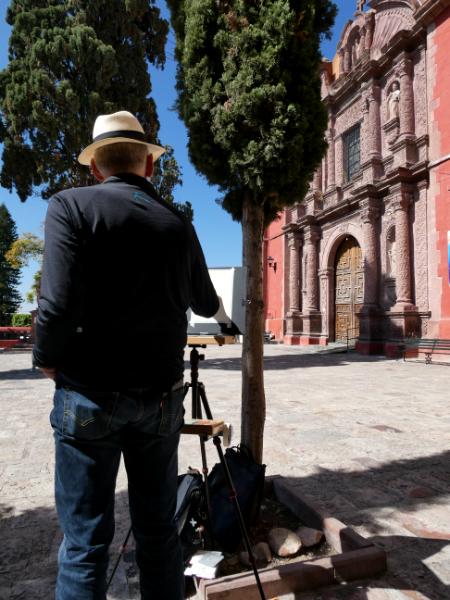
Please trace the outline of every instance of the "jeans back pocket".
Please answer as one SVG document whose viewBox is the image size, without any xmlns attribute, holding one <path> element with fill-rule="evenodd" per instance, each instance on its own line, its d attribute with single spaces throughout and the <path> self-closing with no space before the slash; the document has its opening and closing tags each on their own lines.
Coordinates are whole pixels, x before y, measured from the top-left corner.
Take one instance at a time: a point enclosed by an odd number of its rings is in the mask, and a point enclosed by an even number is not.
<svg viewBox="0 0 450 600">
<path fill-rule="evenodd" d="M 185 412 L 183 404 L 185 393 L 185 389 L 183 385 L 177 389 L 164 394 L 161 403 L 161 419 L 158 434 L 165 436 L 179 432 L 184 424 L 184 416 Z"/>
<path fill-rule="evenodd" d="M 63 388 L 57 390 L 55 394 L 54 404 L 54 408 L 51 415 L 51 422 L 52 426 L 65 436 L 83 440 L 92 440 L 101 438 L 110 433 L 111 420 L 115 401 L 113 393 L 109 398 L 102 398 L 101 403 L 85 396 L 73 390 Z"/>
</svg>

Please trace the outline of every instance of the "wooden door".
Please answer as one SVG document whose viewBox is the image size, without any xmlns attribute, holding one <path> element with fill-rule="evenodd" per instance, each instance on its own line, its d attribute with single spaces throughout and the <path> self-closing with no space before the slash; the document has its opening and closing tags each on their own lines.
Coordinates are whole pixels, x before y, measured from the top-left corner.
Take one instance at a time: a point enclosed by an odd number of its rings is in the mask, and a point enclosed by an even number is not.
<svg viewBox="0 0 450 600">
<path fill-rule="evenodd" d="M 342 242 L 337 251 L 335 266 L 335 337 L 336 341 L 347 341 L 347 336 L 350 338 L 355 338 L 359 336 L 359 320 L 358 316 L 363 304 L 364 282 L 363 262 L 361 249 L 354 238 L 350 237 Z"/>
</svg>

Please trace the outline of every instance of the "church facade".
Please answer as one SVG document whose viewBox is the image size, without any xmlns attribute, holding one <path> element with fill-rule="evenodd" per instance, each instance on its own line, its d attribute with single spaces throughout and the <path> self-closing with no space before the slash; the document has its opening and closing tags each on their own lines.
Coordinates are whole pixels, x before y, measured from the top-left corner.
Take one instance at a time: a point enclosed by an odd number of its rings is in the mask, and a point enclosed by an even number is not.
<svg viewBox="0 0 450 600">
<path fill-rule="evenodd" d="M 277 340 L 289 344 L 326 344 L 333 341 L 357 339 L 357 349 L 362 352 L 395 354 L 400 341 L 407 337 L 450 337 L 450 60 L 450 0 L 371 0 L 364 11 L 365 2 L 359 2 L 355 17 L 343 30 L 334 60 L 323 62 L 321 70 L 322 98 L 328 110 L 327 151 L 303 201 L 286 211 L 267 229 L 264 242 L 264 276 L 266 329 Z"/>
</svg>

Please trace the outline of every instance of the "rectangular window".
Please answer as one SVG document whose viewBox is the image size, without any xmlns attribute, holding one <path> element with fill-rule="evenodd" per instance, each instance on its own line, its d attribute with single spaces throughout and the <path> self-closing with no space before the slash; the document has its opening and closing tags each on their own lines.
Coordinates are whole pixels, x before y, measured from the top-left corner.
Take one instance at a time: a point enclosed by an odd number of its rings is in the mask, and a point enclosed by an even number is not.
<svg viewBox="0 0 450 600">
<path fill-rule="evenodd" d="M 358 126 L 344 134 L 344 159 L 346 175 L 346 180 L 350 182 L 352 178 L 360 169 L 360 127 Z"/>
</svg>

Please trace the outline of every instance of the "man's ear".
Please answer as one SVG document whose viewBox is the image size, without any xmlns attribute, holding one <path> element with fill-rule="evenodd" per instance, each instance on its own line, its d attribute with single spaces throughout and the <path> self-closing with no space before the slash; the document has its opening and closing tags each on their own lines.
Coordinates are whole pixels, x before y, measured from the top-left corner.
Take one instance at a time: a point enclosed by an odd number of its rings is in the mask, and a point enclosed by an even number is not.
<svg viewBox="0 0 450 600">
<path fill-rule="evenodd" d="M 93 159 L 91 159 L 90 167 L 90 171 L 97 181 L 102 182 L 105 180 L 105 177 L 98 168 L 96 164 L 94 157 Z"/>
<path fill-rule="evenodd" d="M 148 154 L 146 162 L 145 177 L 151 177 L 153 173 L 154 169 L 153 157 L 152 154 Z"/>
</svg>

